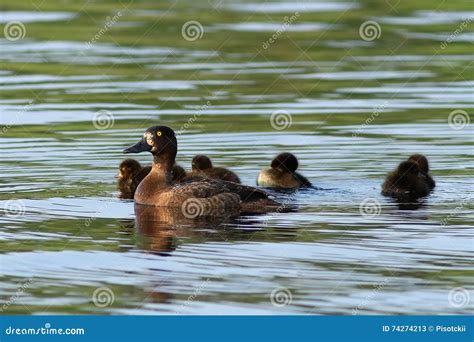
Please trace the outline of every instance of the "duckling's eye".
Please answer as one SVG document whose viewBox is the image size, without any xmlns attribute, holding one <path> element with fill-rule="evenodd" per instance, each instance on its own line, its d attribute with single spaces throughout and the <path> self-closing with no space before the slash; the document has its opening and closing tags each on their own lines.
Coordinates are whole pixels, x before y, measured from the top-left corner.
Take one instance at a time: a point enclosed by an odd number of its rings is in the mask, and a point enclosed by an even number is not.
<svg viewBox="0 0 474 342">
<path fill-rule="evenodd" d="M 159 138 L 162 134 L 162 132 L 161 131 L 157 131 L 157 135 Z"/>
</svg>

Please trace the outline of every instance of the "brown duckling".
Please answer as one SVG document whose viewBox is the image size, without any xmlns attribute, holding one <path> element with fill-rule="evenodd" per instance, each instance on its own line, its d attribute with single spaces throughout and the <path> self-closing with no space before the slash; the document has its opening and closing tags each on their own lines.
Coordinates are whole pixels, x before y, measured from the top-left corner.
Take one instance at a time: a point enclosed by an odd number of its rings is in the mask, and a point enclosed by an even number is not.
<svg viewBox="0 0 474 342">
<path fill-rule="evenodd" d="M 257 179 L 257 183 L 259 186 L 275 188 L 284 188 L 286 189 L 304 187 L 311 187 L 312 185 L 309 180 L 297 172 L 296 171 L 298 167 L 298 160 L 293 154 L 285 152 L 286 153 L 281 153 L 274 158 L 271 163 L 271 168 L 262 170 L 259 174 Z"/>
<path fill-rule="evenodd" d="M 184 180 L 187 176 L 187 174 L 184 168 L 177 164 L 176 163 L 173 167 L 172 172 L 172 178 L 174 182 L 179 182 Z M 151 171 L 151 166 L 150 169 Z"/>
<path fill-rule="evenodd" d="M 125 159 L 120 163 L 118 174 L 116 175 L 117 183 L 117 187 L 120 192 L 118 197 L 125 199 L 133 199 L 134 194 L 136 189 L 139 184 L 143 179 L 150 171 L 152 167 L 147 167 L 143 168 L 137 160 L 133 159 Z"/>
<path fill-rule="evenodd" d="M 427 181 L 416 162 L 409 160 L 400 163 L 396 170 L 390 173 L 387 177 L 382 186 L 382 194 L 386 196 L 399 197 L 408 197 L 413 198 L 422 197 L 428 195 L 431 190 Z"/>
<path fill-rule="evenodd" d="M 281 204 L 270 199 L 266 193 L 258 189 L 231 182 L 196 177 L 197 179 L 184 181 L 180 183 L 172 183 L 172 171 L 177 152 L 177 141 L 174 130 L 165 126 L 153 126 L 146 130 L 141 140 L 136 144 L 124 150 L 124 153 L 150 152 L 153 157 L 152 170 L 138 186 L 134 198 L 136 204 L 174 208 L 179 208 L 190 217 L 198 217 L 220 215 L 234 216 L 244 213 L 259 213 L 273 211 L 283 208 Z"/>
<path fill-rule="evenodd" d="M 192 160 L 192 172 L 191 176 L 199 176 L 208 178 L 213 179 L 219 179 L 223 180 L 237 183 L 241 183 L 239 177 L 233 172 L 225 168 L 219 167 L 214 167 L 209 157 L 202 155 L 196 155 Z"/>
<path fill-rule="evenodd" d="M 428 186 L 432 189 L 434 188 L 436 184 L 432 177 L 429 174 L 429 164 L 428 160 L 424 155 L 420 154 L 412 154 L 408 159 L 408 161 L 414 161 L 418 166 L 422 174 L 426 179 Z"/>
<path fill-rule="evenodd" d="M 126 159 L 120 163 L 118 175 L 116 175 L 117 181 L 117 187 L 120 192 L 118 197 L 125 199 L 133 199 L 136 189 L 142 180 L 148 175 L 151 170 L 151 166 L 142 167 L 138 161 L 134 159 Z M 175 164 L 172 170 L 172 176 L 173 181 L 178 182 L 182 181 L 186 176 L 186 171 L 179 164 Z"/>
</svg>

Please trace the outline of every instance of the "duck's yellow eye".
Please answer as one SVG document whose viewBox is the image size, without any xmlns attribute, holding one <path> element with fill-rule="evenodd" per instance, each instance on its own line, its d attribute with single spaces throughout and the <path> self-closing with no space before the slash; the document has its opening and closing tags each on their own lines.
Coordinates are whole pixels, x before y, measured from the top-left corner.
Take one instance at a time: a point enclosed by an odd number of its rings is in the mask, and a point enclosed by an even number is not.
<svg viewBox="0 0 474 342">
<path fill-rule="evenodd" d="M 159 138 L 162 134 L 162 132 L 160 131 L 159 132 L 158 130 L 157 135 Z"/>
</svg>

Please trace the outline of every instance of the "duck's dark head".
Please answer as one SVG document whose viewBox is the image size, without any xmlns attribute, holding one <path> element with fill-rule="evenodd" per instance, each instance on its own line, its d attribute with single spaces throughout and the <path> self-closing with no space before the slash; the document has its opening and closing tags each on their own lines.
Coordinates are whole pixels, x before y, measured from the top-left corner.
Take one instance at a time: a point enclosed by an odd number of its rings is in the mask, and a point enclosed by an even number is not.
<svg viewBox="0 0 474 342">
<path fill-rule="evenodd" d="M 416 176 L 418 175 L 420 171 L 419 167 L 417 163 L 413 161 L 405 161 L 400 163 L 397 169 L 397 172 L 399 176 L 405 178 L 405 177 Z"/>
<path fill-rule="evenodd" d="M 154 126 L 147 129 L 144 134 L 142 139 L 139 142 L 123 151 L 125 153 L 132 153 L 149 152 L 154 155 L 156 161 L 160 162 L 165 161 L 173 166 L 177 151 L 177 142 L 175 133 L 171 128 L 164 126 Z"/>
<path fill-rule="evenodd" d="M 208 157 L 204 155 L 196 155 L 192 160 L 192 170 L 194 171 L 199 170 L 203 170 L 212 168 L 212 163 L 209 157 Z"/>
<path fill-rule="evenodd" d="M 429 171 L 429 164 L 427 159 L 424 155 L 420 154 L 412 154 L 408 159 L 408 161 L 412 161 L 416 163 L 422 172 L 427 174 Z"/>
<path fill-rule="evenodd" d="M 129 179 L 133 176 L 137 174 L 141 170 L 141 166 L 139 162 L 137 160 L 133 159 L 126 159 L 121 162 L 121 163 L 119 167 L 119 171 L 116 177 L 120 180 L 124 180 Z"/>
<path fill-rule="evenodd" d="M 296 171 L 298 167 L 298 160 L 293 154 L 284 152 L 278 155 L 273 159 L 271 163 L 271 167 L 280 171 L 286 172 L 290 172 L 292 173 Z"/>
</svg>

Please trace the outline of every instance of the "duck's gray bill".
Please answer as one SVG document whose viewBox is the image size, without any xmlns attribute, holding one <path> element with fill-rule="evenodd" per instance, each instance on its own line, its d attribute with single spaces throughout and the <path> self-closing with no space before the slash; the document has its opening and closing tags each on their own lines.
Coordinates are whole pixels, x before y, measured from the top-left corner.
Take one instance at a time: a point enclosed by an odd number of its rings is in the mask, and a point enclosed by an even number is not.
<svg viewBox="0 0 474 342">
<path fill-rule="evenodd" d="M 135 153 L 146 152 L 151 150 L 151 146 L 147 144 L 145 140 L 143 139 L 134 145 L 125 149 L 125 150 L 122 152 L 126 154 L 131 153 Z"/>
</svg>

